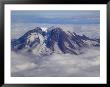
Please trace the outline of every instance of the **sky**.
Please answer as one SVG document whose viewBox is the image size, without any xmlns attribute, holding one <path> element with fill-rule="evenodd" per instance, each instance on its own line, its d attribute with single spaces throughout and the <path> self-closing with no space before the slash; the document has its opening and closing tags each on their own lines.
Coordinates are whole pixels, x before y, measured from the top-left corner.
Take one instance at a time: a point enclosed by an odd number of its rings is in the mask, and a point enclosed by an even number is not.
<svg viewBox="0 0 110 87">
<path fill-rule="evenodd" d="M 14 10 L 12 11 L 11 12 L 11 22 L 14 23 L 41 23 L 56 24 L 100 24 L 100 11 L 98 10 Z"/>
</svg>

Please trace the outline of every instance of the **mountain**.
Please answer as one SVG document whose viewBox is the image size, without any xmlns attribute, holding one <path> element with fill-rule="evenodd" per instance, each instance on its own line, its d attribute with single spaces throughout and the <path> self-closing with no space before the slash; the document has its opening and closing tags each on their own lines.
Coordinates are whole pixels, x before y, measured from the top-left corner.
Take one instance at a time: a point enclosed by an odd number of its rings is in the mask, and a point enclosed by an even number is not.
<svg viewBox="0 0 110 87">
<path fill-rule="evenodd" d="M 39 55 L 49 55 L 53 53 L 65 53 L 63 54 L 67 53 L 74 54 L 76 55 L 81 54 L 81 49 L 86 48 L 95 47 L 99 47 L 100 45 L 100 39 L 94 39 L 90 38 L 85 35 L 79 35 L 74 32 L 66 31 L 68 32 L 62 31 L 64 30 L 58 27 L 51 27 L 46 30 L 48 31 L 43 31 L 40 27 L 36 27 L 36 28 L 29 31 L 19 38 L 17 39 L 12 39 L 11 42 L 11 49 L 14 51 L 20 51 L 22 50 L 27 52 L 31 52 L 32 54 Z"/>
</svg>

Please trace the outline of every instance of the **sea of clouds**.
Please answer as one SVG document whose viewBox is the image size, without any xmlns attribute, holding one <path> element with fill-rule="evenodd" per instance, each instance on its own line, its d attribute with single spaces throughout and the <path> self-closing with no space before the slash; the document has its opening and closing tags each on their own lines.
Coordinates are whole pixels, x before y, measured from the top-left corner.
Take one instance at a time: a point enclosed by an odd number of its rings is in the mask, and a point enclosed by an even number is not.
<svg viewBox="0 0 110 87">
<path fill-rule="evenodd" d="M 20 53 L 11 52 L 11 75 L 17 77 L 15 76 L 20 77 L 25 77 L 23 76 L 28 77 L 51 77 L 49 76 L 54 77 L 96 77 L 100 76 L 100 60 L 99 49 L 85 49 L 85 53 L 80 55 L 63 54 L 54 54 L 49 56 L 41 57 L 35 57 L 30 55 L 24 54 L 24 55 Z"/>
</svg>

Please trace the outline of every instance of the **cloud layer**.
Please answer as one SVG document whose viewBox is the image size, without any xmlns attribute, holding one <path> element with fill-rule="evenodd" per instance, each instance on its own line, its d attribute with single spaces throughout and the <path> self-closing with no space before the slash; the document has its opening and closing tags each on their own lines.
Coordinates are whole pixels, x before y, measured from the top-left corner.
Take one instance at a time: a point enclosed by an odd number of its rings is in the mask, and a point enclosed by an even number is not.
<svg viewBox="0 0 110 87">
<path fill-rule="evenodd" d="M 11 67 L 11 76 L 24 77 L 89 77 L 93 76 L 91 77 L 96 77 L 100 76 L 100 62 L 99 49 L 85 49 L 85 54 L 79 55 L 79 56 L 67 54 L 53 54 L 53 55 L 40 58 L 38 57 L 33 57 L 29 55 L 28 56 L 17 53 L 12 52 Z"/>
</svg>

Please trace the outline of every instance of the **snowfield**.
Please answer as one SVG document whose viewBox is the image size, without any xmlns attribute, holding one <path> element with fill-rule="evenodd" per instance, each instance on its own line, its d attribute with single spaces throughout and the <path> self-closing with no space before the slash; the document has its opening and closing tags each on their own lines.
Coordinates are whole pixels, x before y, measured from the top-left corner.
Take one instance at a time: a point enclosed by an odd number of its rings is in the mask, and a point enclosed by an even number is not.
<svg viewBox="0 0 110 87">
<path fill-rule="evenodd" d="M 49 76 L 54 77 L 59 77 L 57 76 L 62 77 L 96 77 L 100 76 L 100 60 L 99 49 L 85 49 L 86 53 L 82 54 L 77 56 L 78 55 L 64 54 L 55 54 L 48 56 L 39 58 L 39 57 L 32 56 L 27 54 L 25 55 L 20 54 L 22 53 L 18 53 L 12 52 L 11 55 L 12 55 L 11 60 L 11 75 L 17 77 L 51 77 Z"/>
</svg>

